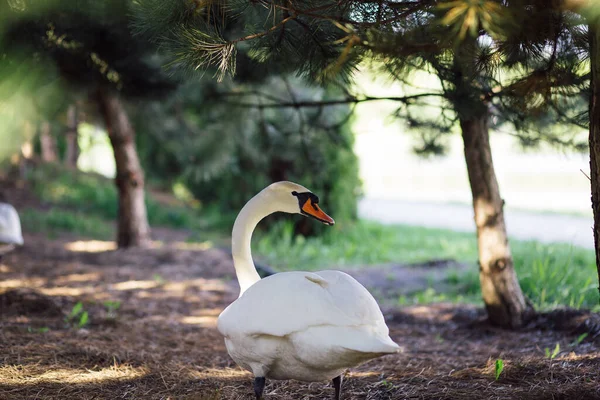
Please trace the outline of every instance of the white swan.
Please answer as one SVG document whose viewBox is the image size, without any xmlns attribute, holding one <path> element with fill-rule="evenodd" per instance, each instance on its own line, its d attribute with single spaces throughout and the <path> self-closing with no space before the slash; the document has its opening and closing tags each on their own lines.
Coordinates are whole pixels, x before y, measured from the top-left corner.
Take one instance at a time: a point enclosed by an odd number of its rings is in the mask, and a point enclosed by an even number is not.
<svg viewBox="0 0 600 400">
<path fill-rule="evenodd" d="M 0 202 L 0 258 L 5 254 L 12 250 L 17 245 L 23 245 L 23 239 L 19 217 L 17 212 L 13 206 L 7 203 Z"/>
<path fill-rule="evenodd" d="M 257 400 L 262 397 L 266 378 L 311 381 L 334 380 L 335 398 L 339 400 L 341 391 L 341 375 L 345 369 L 382 355 L 398 352 L 401 348 L 389 338 L 389 331 L 376 301 L 364 287 L 349 275 L 338 271 L 300 272 L 284 272 L 260 279 L 251 257 L 251 235 L 258 222 L 266 216 L 275 212 L 299 213 L 333 226 L 334 220 L 317 207 L 318 197 L 305 188 L 292 182 L 276 182 L 260 192 L 243 207 L 234 224 L 232 235 L 232 254 L 237 277 L 240 285 L 240 296 L 219 315 L 218 330 L 224 337 L 228 352 L 236 363 L 255 375 L 254 389 Z"/>
</svg>

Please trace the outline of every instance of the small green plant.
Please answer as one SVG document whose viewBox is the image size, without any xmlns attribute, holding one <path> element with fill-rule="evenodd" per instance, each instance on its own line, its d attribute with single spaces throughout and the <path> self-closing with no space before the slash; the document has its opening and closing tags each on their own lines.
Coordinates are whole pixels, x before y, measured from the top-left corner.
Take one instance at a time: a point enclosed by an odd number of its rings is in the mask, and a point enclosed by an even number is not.
<svg viewBox="0 0 600 400">
<path fill-rule="evenodd" d="M 388 381 L 385 379 L 381 381 L 381 383 L 385 388 L 389 390 L 394 388 L 394 384 L 393 383 Z"/>
<path fill-rule="evenodd" d="M 159 284 L 161 285 L 165 283 L 166 282 L 164 278 L 159 274 L 154 274 L 153 276 L 153 280 Z"/>
<path fill-rule="evenodd" d="M 103 303 L 106 308 L 107 312 L 107 317 L 110 319 L 115 319 L 117 310 L 119 309 L 121 305 L 121 301 L 106 301 Z"/>
<path fill-rule="evenodd" d="M 69 315 L 65 319 L 67 326 L 76 327 L 79 329 L 83 328 L 85 325 L 89 323 L 89 316 L 88 312 L 84 310 L 82 302 L 77 302 L 73 307 Z"/>
<path fill-rule="evenodd" d="M 546 358 L 552 360 L 559 354 L 560 350 L 560 344 L 558 343 L 556 343 L 556 345 L 553 351 L 551 352 L 549 348 L 545 348 L 545 352 Z"/>
<path fill-rule="evenodd" d="M 497 359 L 495 362 L 495 380 L 499 380 L 499 378 L 504 368 L 504 363 L 502 359 Z"/>
<path fill-rule="evenodd" d="M 42 327 L 38 328 L 28 327 L 28 332 L 31 333 L 45 333 L 49 331 L 49 328 L 47 327 Z"/>
<path fill-rule="evenodd" d="M 570 345 L 571 347 L 575 347 L 579 345 L 588 335 L 588 332 L 587 332 L 580 334 Z"/>
</svg>

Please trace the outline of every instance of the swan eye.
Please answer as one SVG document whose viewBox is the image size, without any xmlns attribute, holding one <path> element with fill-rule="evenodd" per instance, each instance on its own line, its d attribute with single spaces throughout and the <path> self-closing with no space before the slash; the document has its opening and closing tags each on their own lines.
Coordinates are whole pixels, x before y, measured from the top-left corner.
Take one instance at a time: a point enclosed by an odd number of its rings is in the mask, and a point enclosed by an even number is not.
<svg viewBox="0 0 600 400">
<path fill-rule="evenodd" d="M 294 191 L 293 191 L 290 193 L 294 196 L 298 196 L 298 192 Z"/>
</svg>

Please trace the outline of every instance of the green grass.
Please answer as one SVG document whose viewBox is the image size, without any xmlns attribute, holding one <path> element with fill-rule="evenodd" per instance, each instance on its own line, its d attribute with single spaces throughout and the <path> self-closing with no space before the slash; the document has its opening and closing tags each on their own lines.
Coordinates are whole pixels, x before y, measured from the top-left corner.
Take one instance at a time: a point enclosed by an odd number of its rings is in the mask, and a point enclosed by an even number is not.
<svg viewBox="0 0 600 400">
<path fill-rule="evenodd" d="M 98 239 L 111 239 L 114 234 L 114 228 L 105 220 L 96 216 L 90 215 L 84 213 L 58 209 L 52 209 L 45 211 L 33 209 L 27 209 L 20 212 L 21 222 L 25 231 L 29 232 L 46 233 L 52 236 L 62 232 L 68 232 L 82 236 Z"/>
<path fill-rule="evenodd" d="M 99 175 L 68 170 L 58 166 L 46 165 L 30 172 L 27 178 L 36 195 L 44 204 L 52 206 L 49 211 L 42 212 L 34 210 L 27 210 L 24 214 L 24 226 L 30 230 L 37 231 L 49 230 L 54 231 L 67 231 L 97 237 L 111 236 L 107 228 L 107 223 L 115 221 L 118 213 L 117 192 L 114 182 Z M 179 229 L 202 229 L 206 227 L 206 223 L 201 219 L 195 210 L 182 206 L 167 206 L 156 201 L 150 196 L 146 194 L 146 204 L 150 226 L 161 226 Z"/>
<path fill-rule="evenodd" d="M 370 222 L 361 221 L 356 224 L 332 228 L 322 236 L 309 238 L 293 237 L 291 223 L 281 223 L 269 232 L 258 233 L 254 245 L 254 252 L 275 268 L 282 270 L 311 270 L 391 263 L 407 264 L 436 259 L 452 259 L 472 265 L 472 271 L 460 273 L 452 272 L 447 276 L 448 291 L 437 293 L 432 288 L 408 298 L 399 299 L 400 303 L 425 303 L 437 301 L 479 301 L 480 292 L 477 268 L 477 243 L 473 234 L 445 230 L 406 226 L 385 226 Z M 511 247 L 519 280 L 524 293 L 539 310 L 565 306 L 580 308 L 598 308 L 597 276 L 593 251 L 564 244 L 542 244 L 536 242 L 511 240 Z"/>
<path fill-rule="evenodd" d="M 447 290 L 437 292 L 432 288 L 398 300 L 401 304 L 424 303 L 439 301 L 462 302 L 480 302 L 480 292 L 477 268 L 477 248 L 474 234 L 407 226 L 385 226 L 375 223 L 363 221 L 352 224 L 341 224 L 326 230 L 324 235 L 308 238 L 294 237 L 290 220 L 276 224 L 269 232 L 257 231 L 253 246 L 254 254 L 278 270 L 315 270 L 329 268 L 349 268 L 390 263 L 408 264 L 438 259 L 452 259 L 472 265 L 472 269 L 466 272 L 450 272 L 446 278 Z M 31 209 L 21 211 L 24 230 L 54 234 L 62 231 L 100 239 L 111 239 L 114 235 L 114 224 L 117 214 L 117 192 L 112 181 L 97 175 L 76 172 L 57 167 L 46 167 L 33 170 L 28 178 L 36 194 L 50 209 L 44 211 Z M 593 251 L 562 244 L 545 244 L 512 240 L 511 246 L 517 272 L 523 291 L 539 310 L 562 306 L 592 308 L 598 309 L 597 276 Z M 196 210 L 182 206 L 167 206 L 159 204 L 150 196 L 146 196 L 150 226 L 165 226 L 177 229 L 186 229 L 220 238 L 223 234 L 214 230 L 226 217 L 208 209 Z"/>
<path fill-rule="evenodd" d="M 253 246 L 254 251 L 278 268 L 284 270 L 298 269 L 311 270 L 322 269 L 326 267 L 348 267 L 395 262 L 413 263 L 437 259 L 454 259 L 475 262 L 477 258 L 477 248 L 473 235 L 442 230 L 408 226 L 385 226 L 377 223 L 365 221 L 342 226 L 337 225 L 327 230 L 324 235 L 307 238 L 300 236 L 294 237 L 292 224 L 288 221 L 275 225 L 269 233 L 259 232 Z"/>
</svg>

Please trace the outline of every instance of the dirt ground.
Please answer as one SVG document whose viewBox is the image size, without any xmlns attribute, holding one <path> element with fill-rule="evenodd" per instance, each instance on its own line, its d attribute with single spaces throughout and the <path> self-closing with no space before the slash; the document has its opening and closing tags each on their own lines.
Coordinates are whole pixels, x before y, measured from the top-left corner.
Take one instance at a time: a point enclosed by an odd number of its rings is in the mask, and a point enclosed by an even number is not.
<svg viewBox="0 0 600 400">
<path fill-rule="evenodd" d="M 251 376 L 233 363 L 216 328 L 216 319 L 222 309 L 237 297 L 232 261 L 227 253 L 203 243 L 185 243 L 183 235 L 155 231 L 158 240 L 152 250 L 115 251 L 109 242 L 83 241 L 66 237 L 25 236 L 26 246 L 6 256 L 0 264 L 0 399 L 252 399 Z M 503 331 L 486 325 L 483 311 L 474 307 L 441 304 L 384 309 L 393 339 L 404 347 L 403 353 L 378 359 L 346 372 L 343 399 L 600 399 L 600 316 L 583 312 L 564 311 L 538 316 L 523 330 L 516 332 Z M 334 397 L 331 384 L 267 381 L 266 399 L 325 399 Z M 77 318 L 69 320 L 68 315 L 79 300 L 89 316 L 89 323 L 82 328 L 76 328 Z M 494 363 L 500 357 L 505 363 L 499 380 L 494 379 Z M 545 356 L 545 348 L 553 350 L 558 342 L 561 352 L 552 360 Z M 120 302 L 118 309 L 109 310 L 108 301 Z M 581 343 L 576 340 L 582 332 L 591 332 Z"/>
</svg>

